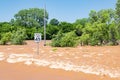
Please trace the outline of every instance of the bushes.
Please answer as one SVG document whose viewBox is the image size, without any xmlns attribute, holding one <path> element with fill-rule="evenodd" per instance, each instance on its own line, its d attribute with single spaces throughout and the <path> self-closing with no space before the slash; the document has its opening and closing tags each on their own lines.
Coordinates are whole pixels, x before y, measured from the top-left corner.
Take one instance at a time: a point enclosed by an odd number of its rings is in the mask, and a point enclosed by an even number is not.
<svg viewBox="0 0 120 80">
<path fill-rule="evenodd" d="M 65 34 L 66 33 L 61 33 L 61 31 L 59 32 L 58 33 L 55 37 L 55 38 L 52 39 L 52 46 L 57 47 L 74 47 L 78 45 L 79 43 L 78 42 L 78 38 L 74 31 L 69 32 Z"/>
<path fill-rule="evenodd" d="M 77 37 L 74 31 L 67 33 L 64 35 L 65 36 L 61 38 L 61 46 L 64 47 L 72 47 L 77 46 L 78 43 L 77 38 Z"/>
<path fill-rule="evenodd" d="M 46 30 L 46 38 L 47 40 L 51 40 L 54 34 L 55 35 L 58 33 L 59 29 L 59 27 L 57 26 L 51 25 L 47 25 Z"/>
<path fill-rule="evenodd" d="M 90 37 L 90 35 L 88 34 L 82 34 L 84 35 L 80 36 L 80 41 L 81 45 L 88 45 Z"/>
<path fill-rule="evenodd" d="M 10 32 L 8 32 L 4 34 L 3 33 L 0 41 L 1 46 L 2 45 L 4 45 L 8 43 L 9 41 L 10 43 L 11 35 L 13 33 Z"/>
<path fill-rule="evenodd" d="M 23 42 L 26 38 L 27 37 L 26 34 L 26 30 L 24 29 L 20 29 L 22 28 L 18 29 L 17 31 L 13 31 L 13 33 L 11 37 L 11 44 L 23 44 Z"/>
<path fill-rule="evenodd" d="M 34 38 L 34 33 L 37 31 L 35 27 L 31 28 L 32 27 L 28 28 L 30 27 L 26 28 L 26 30 L 27 40 L 33 40 Z"/>
<path fill-rule="evenodd" d="M 60 30 L 57 35 L 56 34 L 52 40 L 52 41 L 51 45 L 55 47 L 61 47 L 61 39 L 64 35 Z"/>
<path fill-rule="evenodd" d="M 23 44 L 23 40 L 24 41 L 26 37 L 26 32 L 25 34 L 26 30 L 24 29 L 19 28 L 17 31 L 10 32 L 4 33 L 2 33 L 0 41 L 0 45 L 5 45 L 9 43 L 12 44 Z"/>
</svg>

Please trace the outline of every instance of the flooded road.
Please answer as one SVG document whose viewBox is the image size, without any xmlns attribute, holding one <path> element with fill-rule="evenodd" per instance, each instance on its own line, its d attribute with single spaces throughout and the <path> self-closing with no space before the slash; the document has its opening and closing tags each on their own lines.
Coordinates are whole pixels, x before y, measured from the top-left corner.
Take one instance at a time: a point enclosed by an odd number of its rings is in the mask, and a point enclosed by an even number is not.
<svg viewBox="0 0 120 80">
<path fill-rule="evenodd" d="M 39 56 L 37 53 L 37 47 L 35 42 L 33 41 L 27 41 L 28 44 L 26 45 L 17 45 L 19 46 L 14 45 L 0 46 L 0 73 L 2 72 L 1 71 L 5 73 L 1 74 L 0 77 L 10 72 L 7 72 L 6 68 L 8 69 L 11 65 L 13 69 L 14 71 L 14 69 L 16 70 L 13 74 L 23 74 L 25 73 L 20 71 L 19 71 L 18 64 L 20 64 L 20 67 L 27 67 L 28 72 L 29 71 L 29 67 L 27 66 L 32 66 L 32 69 L 30 69 L 32 73 L 27 74 L 27 75 L 31 75 L 35 74 L 39 75 L 43 69 L 41 69 L 41 67 L 46 68 L 45 72 L 43 71 L 47 76 L 51 76 L 51 79 L 57 80 L 61 80 L 62 77 L 62 80 L 120 80 L 120 54 L 119 49 L 120 51 L 120 46 L 95 46 L 97 47 L 89 46 L 79 46 L 75 48 L 69 48 L 71 47 L 63 48 L 53 47 L 47 46 L 43 47 L 43 42 L 40 43 Z M 42 75 L 42 76 L 36 76 L 39 77 L 35 80 L 38 80 L 42 78 L 43 77 L 44 80 L 50 80 L 50 78 L 48 79 L 44 77 L 46 75 Z M 60 70 L 61 73 L 56 73 L 57 70 Z M 36 69 L 37 66 L 37 72 L 34 72 L 34 68 Z M 26 80 L 24 75 L 22 80 Z M 48 71 L 52 69 L 52 71 L 50 72 Z M 53 72 L 53 74 L 51 75 L 49 74 Z M 2 80 L 4 80 L 5 77 L 4 76 Z M 7 66 L 5 65 L 10 65 L 10 66 L 5 67 Z M 18 73 L 18 71 L 21 72 L 22 73 Z M 12 75 L 12 74 L 8 74 L 10 75 L 8 76 Z M 17 69 L 14 68 L 16 68 L 17 65 Z M 69 75 L 72 74 L 72 76 Z M 9 79 L 5 79 L 7 80 L 9 80 Z M 32 76 L 31 78 L 33 78 Z M 45 73 L 46 72 L 48 73 Z"/>
</svg>

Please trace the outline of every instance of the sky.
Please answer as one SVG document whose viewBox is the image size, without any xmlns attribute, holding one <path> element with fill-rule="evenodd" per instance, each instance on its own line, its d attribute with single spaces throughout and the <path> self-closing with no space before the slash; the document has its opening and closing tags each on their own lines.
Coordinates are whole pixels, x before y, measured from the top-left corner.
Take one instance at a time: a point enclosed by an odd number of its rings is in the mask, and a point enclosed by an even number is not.
<svg viewBox="0 0 120 80">
<path fill-rule="evenodd" d="M 46 5 L 46 9 L 49 14 L 49 20 L 53 19 L 54 18 L 59 19 L 57 20 L 62 21 L 71 22 L 71 23 L 76 21 L 78 19 L 84 18 L 88 18 L 89 14 L 91 10 L 95 10 L 98 11 L 102 9 L 115 9 L 117 0 L 1 0 L 0 3 L 0 22 L 9 22 L 13 17 L 14 19 L 14 15 L 19 11 L 23 9 L 36 8 L 44 8 L 45 3 Z"/>
</svg>

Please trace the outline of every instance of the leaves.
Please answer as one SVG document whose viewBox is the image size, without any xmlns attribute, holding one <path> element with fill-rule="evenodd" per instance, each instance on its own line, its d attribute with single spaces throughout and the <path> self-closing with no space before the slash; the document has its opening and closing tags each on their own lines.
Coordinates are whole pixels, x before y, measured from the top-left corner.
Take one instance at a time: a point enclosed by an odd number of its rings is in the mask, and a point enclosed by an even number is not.
<svg viewBox="0 0 120 80">
<path fill-rule="evenodd" d="M 29 9 L 25 9 L 21 10 L 16 14 L 15 14 L 14 18 L 15 16 L 16 22 L 19 26 L 30 27 L 34 27 L 43 26 L 44 20 L 44 9 L 35 8 L 31 8 Z M 45 13 L 46 15 L 45 18 L 48 19 L 48 14 L 46 10 Z M 46 20 L 46 22 L 47 22 L 47 21 Z"/>
</svg>

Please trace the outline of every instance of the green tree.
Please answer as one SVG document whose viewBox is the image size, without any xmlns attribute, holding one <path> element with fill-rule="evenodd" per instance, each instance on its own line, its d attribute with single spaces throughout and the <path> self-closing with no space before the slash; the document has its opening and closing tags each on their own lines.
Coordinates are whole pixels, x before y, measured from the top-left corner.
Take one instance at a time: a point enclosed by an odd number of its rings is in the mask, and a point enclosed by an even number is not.
<svg viewBox="0 0 120 80">
<path fill-rule="evenodd" d="M 47 24 L 46 31 L 46 37 L 49 41 L 50 40 L 54 37 L 53 36 L 57 34 L 59 30 L 59 27 L 58 26 L 49 24 L 48 26 Z"/>
<path fill-rule="evenodd" d="M 118 43 L 117 44 L 118 37 L 118 35 L 117 32 L 118 34 L 117 30 L 118 32 L 116 25 L 115 27 L 115 23 L 113 21 L 109 26 L 109 40 L 111 43 L 111 45 L 117 45 Z"/>
<path fill-rule="evenodd" d="M 11 32 L 7 32 L 7 33 L 2 34 L 1 38 L 2 37 L 0 40 L 0 44 L 2 45 L 6 45 L 9 41 L 10 42 L 11 37 L 12 33 Z"/>
<path fill-rule="evenodd" d="M 14 26 L 9 25 L 11 24 L 7 22 L 4 22 L 0 23 L 0 33 L 4 33 L 12 31 L 12 27 Z"/>
<path fill-rule="evenodd" d="M 29 9 L 25 9 L 21 10 L 16 14 L 15 14 L 14 18 L 15 16 L 16 24 L 20 26 L 30 27 L 34 27 L 43 26 L 44 22 L 44 9 L 35 8 L 31 8 Z M 45 13 L 46 15 L 45 18 L 48 19 L 48 14 L 46 10 Z"/>
<path fill-rule="evenodd" d="M 75 34 L 76 32 L 77 36 L 81 36 L 83 33 L 82 29 L 83 31 L 83 26 L 80 24 L 78 24 L 75 28 Z"/>
<path fill-rule="evenodd" d="M 91 10 L 91 12 L 89 14 L 89 18 L 91 23 L 96 22 L 98 20 L 98 16 L 96 11 L 95 10 Z"/>
<path fill-rule="evenodd" d="M 63 34 L 61 29 L 56 36 L 55 34 L 53 38 L 52 37 L 52 41 L 51 45 L 54 47 L 61 47 L 61 39 L 64 35 L 64 32 Z"/>
<path fill-rule="evenodd" d="M 36 28 L 35 27 L 30 27 L 26 28 L 26 35 L 27 35 L 26 39 L 29 40 L 33 40 L 34 38 L 34 33 L 37 32 Z M 39 29 L 38 28 L 38 30 L 39 30 Z"/>
<path fill-rule="evenodd" d="M 77 19 L 74 24 L 75 26 L 79 24 L 83 26 L 84 28 L 85 26 L 85 24 L 90 20 L 87 18 L 83 18 L 81 19 Z"/>
<path fill-rule="evenodd" d="M 22 28 L 18 28 L 17 31 L 13 31 L 11 37 L 11 43 L 16 45 L 17 44 L 22 45 L 20 44 L 24 44 L 24 40 L 25 40 L 27 36 L 26 35 L 26 31 L 23 27 L 23 30 Z"/>
<path fill-rule="evenodd" d="M 79 39 L 75 33 L 75 31 L 73 31 L 66 33 L 62 33 L 61 31 L 59 32 L 58 33 L 52 40 L 52 46 L 57 47 L 74 47 L 78 45 L 79 43 L 79 41 L 78 43 Z"/>
<path fill-rule="evenodd" d="M 66 33 L 61 39 L 60 45 L 62 46 L 60 47 L 74 47 L 78 45 L 79 38 L 77 36 L 74 31 L 73 31 Z"/>
<path fill-rule="evenodd" d="M 56 19 L 54 18 L 50 20 L 49 24 L 57 26 L 59 25 L 59 21 Z"/>
<path fill-rule="evenodd" d="M 117 0 L 116 6 L 116 10 L 117 18 L 116 16 L 117 20 L 116 18 L 117 22 L 116 20 L 117 24 L 116 22 L 118 31 L 119 37 L 120 40 L 120 0 Z"/>
<path fill-rule="evenodd" d="M 106 44 L 110 42 L 115 43 L 113 44 L 114 46 L 117 41 L 118 32 L 116 28 L 117 28 L 115 24 L 115 18 L 116 20 L 115 15 L 116 17 L 115 12 L 115 11 L 111 9 L 103 9 L 97 12 L 92 10 L 89 15 L 89 19 L 88 22 L 85 23 L 85 26 L 80 28 L 80 26 L 77 31 L 79 31 L 79 33 L 82 32 L 82 35 L 80 35 L 80 40 L 82 45 L 86 45 L 90 44 L 88 45 L 94 45 L 92 46 L 97 45 L 101 45 Z M 114 24 L 113 22 L 114 20 Z M 116 33 L 117 31 L 117 35 Z"/>
<path fill-rule="evenodd" d="M 66 22 L 61 22 L 59 25 L 59 29 L 61 29 L 63 33 L 69 32 L 74 30 L 73 24 Z"/>
<path fill-rule="evenodd" d="M 81 46 L 84 45 L 88 45 L 89 44 L 90 34 L 82 34 L 84 35 L 80 36 L 80 42 Z"/>
<path fill-rule="evenodd" d="M 116 7 L 116 14 L 118 15 L 119 21 L 120 19 L 120 0 L 117 0 Z"/>
</svg>

